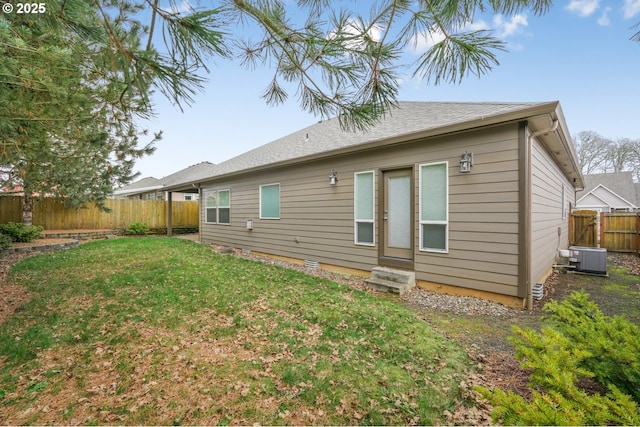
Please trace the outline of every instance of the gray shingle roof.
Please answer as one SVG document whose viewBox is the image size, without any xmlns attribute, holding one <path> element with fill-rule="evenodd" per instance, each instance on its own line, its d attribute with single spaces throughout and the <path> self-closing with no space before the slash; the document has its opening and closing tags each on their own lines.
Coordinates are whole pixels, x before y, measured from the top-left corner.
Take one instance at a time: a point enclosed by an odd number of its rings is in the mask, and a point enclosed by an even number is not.
<svg viewBox="0 0 640 427">
<path fill-rule="evenodd" d="M 400 102 L 399 107 L 392 110 L 375 126 L 365 132 L 361 131 L 352 132 L 341 129 L 338 119 L 323 121 L 300 130 L 219 164 L 215 168 L 213 177 L 263 166 L 325 153 L 329 154 L 336 151 L 364 144 L 403 136 L 454 125 L 488 118 L 548 104 L 549 103 L 466 103 L 444 102 Z"/>
<path fill-rule="evenodd" d="M 210 176 L 215 173 L 216 165 L 207 161 L 206 161 L 190 166 L 184 169 L 164 177 L 165 178 L 160 179 L 161 183 L 165 186 L 177 185 L 195 181 Z"/>
<path fill-rule="evenodd" d="M 608 173 L 584 175 L 584 181 L 585 185 L 584 190 L 577 193 L 577 198 L 579 199 L 601 184 L 618 195 L 638 207 L 640 200 L 638 199 L 637 188 L 637 184 L 634 184 L 632 172 L 619 172 L 617 173 Z"/>
<path fill-rule="evenodd" d="M 122 187 L 118 188 L 118 190 L 127 191 L 146 188 L 158 187 L 158 188 L 162 186 L 162 181 L 154 177 L 146 177 L 137 181 Z"/>
<path fill-rule="evenodd" d="M 215 169 L 215 165 L 207 161 L 205 161 L 191 166 L 159 179 L 152 177 L 146 177 L 129 185 L 118 188 L 114 192 L 115 195 L 129 195 L 157 190 L 164 191 L 162 187 L 179 185 L 200 180 L 213 175 Z"/>
<path fill-rule="evenodd" d="M 556 117 L 556 113 L 562 114 L 557 101 L 549 102 L 402 102 L 374 126 L 366 131 L 344 131 L 336 118 L 319 122 L 216 165 L 204 174 L 189 182 L 182 181 L 182 185 L 174 184 L 165 189 L 175 191 L 182 191 L 194 184 L 216 179 L 229 175 L 249 172 L 259 169 L 336 155 L 340 153 L 352 152 L 370 145 L 383 145 L 428 136 L 433 136 L 493 124 L 523 120 L 544 116 Z M 576 170 L 580 182 L 579 171 Z M 563 133 L 568 136 L 568 130 Z"/>
</svg>

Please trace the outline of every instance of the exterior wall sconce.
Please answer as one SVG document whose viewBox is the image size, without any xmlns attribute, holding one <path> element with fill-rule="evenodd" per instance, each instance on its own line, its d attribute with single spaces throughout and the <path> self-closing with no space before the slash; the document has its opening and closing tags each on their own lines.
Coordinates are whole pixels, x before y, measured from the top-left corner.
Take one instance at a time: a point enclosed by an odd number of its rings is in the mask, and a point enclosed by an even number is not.
<svg viewBox="0 0 640 427">
<path fill-rule="evenodd" d="M 329 176 L 329 184 L 332 185 L 336 185 L 338 181 L 338 174 L 337 172 L 332 170 Z"/>
<path fill-rule="evenodd" d="M 461 157 L 460 164 L 460 173 L 469 173 L 473 164 L 473 153 L 469 153 L 465 152 Z"/>
<path fill-rule="evenodd" d="M 246 229 L 249 230 L 253 230 L 253 220 L 251 219 L 247 219 L 246 222 Z"/>
</svg>

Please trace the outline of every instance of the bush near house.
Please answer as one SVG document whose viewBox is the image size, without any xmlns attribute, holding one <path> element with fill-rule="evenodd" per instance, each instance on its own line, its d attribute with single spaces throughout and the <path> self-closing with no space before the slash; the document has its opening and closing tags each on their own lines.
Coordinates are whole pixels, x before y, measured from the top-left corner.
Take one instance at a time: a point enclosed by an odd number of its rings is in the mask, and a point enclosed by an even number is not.
<svg viewBox="0 0 640 427">
<path fill-rule="evenodd" d="M 40 226 L 28 226 L 22 223 L 10 222 L 6 224 L 0 224 L 0 233 L 10 236 L 11 240 L 15 242 L 31 242 L 39 238 L 43 232 L 44 228 Z"/>
<path fill-rule="evenodd" d="M 1 233 L 0 234 L 0 251 L 7 249 L 11 247 L 12 241 L 11 237 L 5 234 Z"/>
<path fill-rule="evenodd" d="M 149 229 L 146 223 L 142 222 L 132 222 L 134 223 L 130 223 L 125 232 L 128 235 L 145 235 L 149 233 Z"/>
<path fill-rule="evenodd" d="M 542 320 L 547 324 L 540 333 L 530 329 L 513 328 L 516 335 L 511 341 L 516 345 L 516 357 L 522 361 L 521 366 L 531 370 L 532 398 L 528 401 L 516 394 L 499 390 L 479 389 L 495 407 L 493 414 L 494 421 L 509 425 L 640 425 L 640 417 L 640 332 L 638 327 L 620 316 L 608 317 L 589 298 L 585 292 L 575 292 L 561 303 L 552 300 L 542 310 L 551 314 Z"/>
</svg>

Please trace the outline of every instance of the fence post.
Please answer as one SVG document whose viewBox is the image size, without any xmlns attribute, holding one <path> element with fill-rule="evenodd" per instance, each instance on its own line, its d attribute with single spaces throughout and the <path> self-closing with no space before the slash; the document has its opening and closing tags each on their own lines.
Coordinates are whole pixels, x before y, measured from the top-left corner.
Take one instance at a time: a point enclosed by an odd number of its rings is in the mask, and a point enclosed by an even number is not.
<svg viewBox="0 0 640 427">
<path fill-rule="evenodd" d="M 601 212 L 600 214 L 599 235 L 599 243 L 598 247 L 603 248 L 605 247 L 605 212 Z"/>
<path fill-rule="evenodd" d="M 575 240 L 574 221 L 573 216 L 573 212 L 571 212 L 568 217 L 568 230 L 569 246 L 573 245 L 573 243 Z"/>
<path fill-rule="evenodd" d="M 640 258 L 640 212 L 636 212 L 636 230 L 635 239 L 637 256 L 639 256 Z"/>
<path fill-rule="evenodd" d="M 172 236 L 172 212 L 173 214 L 172 205 L 172 192 L 168 190 L 167 205 L 167 236 L 170 237 Z"/>
</svg>

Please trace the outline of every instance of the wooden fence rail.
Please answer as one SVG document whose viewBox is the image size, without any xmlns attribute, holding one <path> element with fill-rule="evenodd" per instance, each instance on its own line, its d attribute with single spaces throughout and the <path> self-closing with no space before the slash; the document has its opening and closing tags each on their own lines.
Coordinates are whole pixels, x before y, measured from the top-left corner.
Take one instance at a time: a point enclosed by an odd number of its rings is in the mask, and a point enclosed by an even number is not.
<svg viewBox="0 0 640 427">
<path fill-rule="evenodd" d="M 583 211 L 577 211 L 572 213 L 569 221 L 570 233 L 570 245 L 597 247 L 605 248 L 609 251 L 616 252 L 636 252 L 640 254 L 640 212 L 624 212 L 602 213 Z"/>
<path fill-rule="evenodd" d="M 167 228 L 167 201 L 122 199 L 107 199 L 105 205 L 110 211 L 106 212 L 92 205 L 82 209 L 66 208 L 61 199 L 53 198 L 45 198 L 34 203 L 33 218 L 33 224 L 43 226 L 46 230 L 61 229 L 67 230 L 74 229 L 126 229 L 131 222 L 145 222 L 149 228 Z M 199 203 L 195 201 L 172 201 L 172 224 L 173 228 L 184 227 L 199 227 Z M 17 222 L 22 222 L 22 198 L 18 196 L 0 196 L 0 223 Z"/>
</svg>

